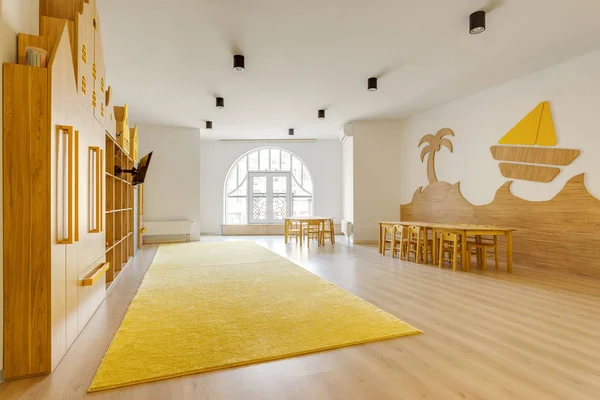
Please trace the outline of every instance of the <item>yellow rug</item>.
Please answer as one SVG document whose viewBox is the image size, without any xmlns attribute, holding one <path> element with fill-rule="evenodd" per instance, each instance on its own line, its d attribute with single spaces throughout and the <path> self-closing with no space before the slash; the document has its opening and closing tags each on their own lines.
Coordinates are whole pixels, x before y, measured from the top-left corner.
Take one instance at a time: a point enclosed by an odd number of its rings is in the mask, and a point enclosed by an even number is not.
<svg viewBox="0 0 600 400">
<path fill-rule="evenodd" d="M 252 242 L 220 242 L 216 243 L 193 243 L 161 246 L 125 316 L 89 388 L 91 392 L 276 359 L 419 333 L 420 331 L 357 297 L 322 279 L 282 257 Z"/>
</svg>

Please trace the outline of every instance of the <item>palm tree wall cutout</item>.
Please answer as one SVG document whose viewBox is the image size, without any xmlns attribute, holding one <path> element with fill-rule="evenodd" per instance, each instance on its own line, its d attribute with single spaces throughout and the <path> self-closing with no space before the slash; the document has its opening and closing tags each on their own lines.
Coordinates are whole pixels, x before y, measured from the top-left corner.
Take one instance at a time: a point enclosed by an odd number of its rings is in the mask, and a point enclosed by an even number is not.
<svg viewBox="0 0 600 400">
<path fill-rule="evenodd" d="M 428 144 L 422 149 L 421 156 L 421 161 L 423 162 L 426 155 L 428 156 L 427 169 L 427 173 L 429 184 L 432 184 L 438 182 L 435 171 L 435 155 L 437 151 L 440 151 L 442 146 L 443 146 L 449 149 L 452 154 L 453 150 L 453 146 L 450 140 L 444 137 L 447 136 L 455 136 L 452 130 L 448 128 L 443 128 L 437 132 L 435 136 L 430 134 L 425 135 L 420 141 L 418 147 L 421 147 L 424 143 Z"/>
</svg>

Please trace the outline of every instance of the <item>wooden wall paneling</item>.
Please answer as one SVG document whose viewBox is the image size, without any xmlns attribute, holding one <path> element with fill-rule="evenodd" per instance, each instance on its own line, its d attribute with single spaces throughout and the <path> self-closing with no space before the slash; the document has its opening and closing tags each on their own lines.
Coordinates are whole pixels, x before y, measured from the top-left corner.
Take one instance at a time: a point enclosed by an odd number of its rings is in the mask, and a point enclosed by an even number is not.
<svg viewBox="0 0 600 400">
<path fill-rule="evenodd" d="M 464 199 L 460 192 L 459 184 L 452 185 L 441 182 L 416 191 L 411 202 L 401 206 L 401 220 L 420 220 L 443 223 L 462 223 L 500 225 L 518 229 L 513 235 L 513 259 L 517 270 L 519 264 L 542 268 L 547 268 L 596 278 L 600 277 L 600 251 L 597 246 L 600 241 L 600 201 L 587 191 L 584 184 L 584 174 L 571 178 L 558 195 L 547 201 L 531 202 L 514 196 L 510 191 L 511 182 L 508 182 L 497 191 L 494 201 L 488 205 L 474 206 Z M 505 244 L 501 238 L 501 258 L 505 252 Z"/>
<path fill-rule="evenodd" d="M 552 167 L 510 163 L 501 162 L 499 165 L 500 170 L 503 176 L 510 179 L 515 179 L 546 183 L 551 182 L 560 172 L 559 168 Z"/>
<path fill-rule="evenodd" d="M 496 146 L 491 146 L 491 152 L 495 160 L 511 162 L 521 162 L 525 163 L 549 165 L 560 166 L 565 166 L 570 164 L 580 155 L 580 151 L 575 149 L 550 148 L 538 147 Z"/>
<path fill-rule="evenodd" d="M 17 48 L 18 56 L 18 63 L 23 65 L 27 65 L 27 60 L 26 51 L 28 47 L 36 47 L 46 51 L 48 55 L 47 60 L 48 61 L 53 49 L 54 41 L 55 39 L 43 36 L 31 35 L 19 33 L 18 36 L 18 50 Z"/>
<path fill-rule="evenodd" d="M 77 55 L 77 32 L 75 22 L 57 18 L 45 16 L 40 16 L 40 35 L 47 37 L 49 41 L 49 45 L 51 49 L 55 48 L 58 38 L 61 38 L 63 33 L 65 24 L 66 24 L 68 31 L 73 63 L 73 69 L 76 82 L 77 80 L 77 72 L 78 68 Z"/>
<path fill-rule="evenodd" d="M 95 71 L 94 88 L 97 97 L 96 106 L 94 110 L 94 115 L 104 128 L 106 116 L 106 74 L 104 56 L 104 49 L 99 27 L 97 16 L 95 16 L 96 26 L 94 30 L 94 61 Z"/>
<path fill-rule="evenodd" d="M 4 101 L 3 136 L 4 256 L 4 377 L 8 380 L 20 377 L 49 373 L 51 369 L 51 352 L 48 332 L 50 325 L 50 251 L 51 213 L 50 196 L 50 174 L 51 168 L 50 145 L 48 69 L 6 64 L 3 71 L 3 91 Z"/>
<path fill-rule="evenodd" d="M 111 268 L 110 263 L 100 260 L 92 266 L 86 271 L 80 275 L 78 290 L 79 304 L 78 315 L 79 327 L 78 325 L 79 332 L 81 332 L 105 297 L 107 272 Z"/>
<path fill-rule="evenodd" d="M 94 11 L 90 4 L 84 3 L 82 7 L 82 12 L 76 15 L 77 47 L 77 60 L 78 64 L 77 73 L 78 77 L 77 84 L 80 100 L 89 111 L 93 112 L 92 101 L 92 97 L 94 86 L 92 71 L 95 56 L 94 51 L 95 42 L 94 37 L 93 21 Z"/>
<path fill-rule="evenodd" d="M 426 155 L 428 159 L 427 172 L 428 180 L 430 184 L 438 182 L 435 170 L 435 153 L 445 146 L 450 152 L 453 152 L 453 146 L 450 140 L 445 136 L 455 136 L 452 130 L 448 128 L 443 128 L 436 133 L 436 135 L 427 134 L 419 141 L 418 147 L 420 147 L 424 144 L 428 144 L 422 149 L 421 156 L 421 162 L 423 162 Z"/>
<path fill-rule="evenodd" d="M 78 12 L 81 10 L 82 5 L 86 0 L 39 0 L 39 10 L 40 16 L 46 16 L 74 21 Z"/>
<path fill-rule="evenodd" d="M 116 121 L 114 111 L 114 107 L 112 101 L 113 90 L 111 86 L 107 86 L 105 96 L 105 129 L 112 137 L 112 138 L 116 139 L 116 133 L 115 135 L 116 125 Z"/>
<path fill-rule="evenodd" d="M 123 106 L 113 106 L 116 122 L 116 133 L 117 143 L 121 148 L 123 150 L 127 152 L 129 151 L 130 132 L 128 116 L 128 107 L 126 104 Z"/>
<path fill-rule="evenodd" d="M 81 244 L 83 230 L 80 229 L 80 242 L 64 245 L 57 244 L 59 237 L 51 240 L 51 278 L 52 284 L 51 315 L 52 370 L 56 367 L 77 335 L 77 301 L 78 267 L 80 256 L 84 250 Z M 50 133 L 52 138 L 51 149 L 53 167 L 52 171 L 51 182 L 52 193 L 50 197 L 54 203 L 59 202 L 58 191 L 62 190 L 59 177 L 58 166 L 59 160 L 53 157 L 60 153 L 58 137 L 55 133 L 60 126 L 74 127 L 79 125 L 79 106 L 67 24 L 63 24 L 62 33 L 57 40 L 55 48 L 49 63 L 49 75 L 51 99 Z M 63 221 L 62 207 L 58 205 L 52 207 L 52 217 L 53 225 L 57 226 L 57 221 Z M 79 146 L 85 139 L 85 132 L 79 131 Z M 75 177 L 70 175 L 66 178 L 72 182 Z M 75 211 L 74 207 L 66 210 L 70 213 Z M 74 222 L 76 218 L 70 216 L 70 220 Z M 75 199 L 71 198 L 69 202 L 74 203 Z M 75 173 L 74 169 L 69 173 Z"/>
</svg>

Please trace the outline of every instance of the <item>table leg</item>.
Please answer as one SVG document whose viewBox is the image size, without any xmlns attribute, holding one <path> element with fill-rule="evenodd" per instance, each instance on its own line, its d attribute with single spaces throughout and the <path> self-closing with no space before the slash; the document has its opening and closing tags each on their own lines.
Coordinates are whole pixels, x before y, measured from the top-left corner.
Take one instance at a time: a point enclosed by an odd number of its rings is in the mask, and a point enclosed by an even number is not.
<svg viewBox="0 0 600 400">
<path fill-rule="evenodd" d="M 433 264 L 436 265 L 437 263 L 437 256 L 438 258 L 437 251 L 437 232 L 435 228 L 432 229 L 433 239 Z"/>
<path fill-rule="evenodd" d="M 467 259 L 467 233 L 468 232 L 465 231 L 461 232 L 461 268 L 464 272 L 464 270 L 468 271 L 470 270 L 469 265 L 466 261 Z"/>
<path fill-rule="evenodd" d="M 300 238 L 300 247 L 303 247 L 303 222 L 301 221 L 299 221 Z"/>
<path fill-rule="evenodd" d="M 287 220 L 284 221 L 284 226 L 285 244 L 289 243 L 288 242 L 289 228 L 289 221 Z"/>
<path fill-rule="evenodd" d="M 507 239 L 507 272 L 511 273 L 512 271 L 512 232 L 508 231 L 506 235 Z"/>
<path fill-rule="evenodd" d="M 379 250 L 378 248 L 379 253 L 382 253 L 382 241 L 383 243 L 382 236 L 382 230 L 383 228 L 381 222 L 379 225 Z"/>
<path fill-rule="evenodd" d="M 424 233 L 425 233 L 424 236 L 425 243 L 424 244 L 424 262 L 425 264 L 429 264 L 428 259 L 428 247 L 429 243 L 428 238 L 428 230 L 430 230 L 426 227 L 425 226 Z"/>
</svg>

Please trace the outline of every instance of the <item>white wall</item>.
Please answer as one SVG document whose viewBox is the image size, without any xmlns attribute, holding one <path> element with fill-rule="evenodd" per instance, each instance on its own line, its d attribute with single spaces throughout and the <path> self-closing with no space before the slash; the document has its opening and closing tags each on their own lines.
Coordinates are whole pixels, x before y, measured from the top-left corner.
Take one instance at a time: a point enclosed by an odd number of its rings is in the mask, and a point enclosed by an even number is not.
<svg viewBox="0 0 600 400">
<path fill-rule="evenodd" d="M 319 140 L 315 142 L 283 142 L 271 143 L 249 142 L 222 142 L 211 140 L 203 140 L 201 148 L 201 181 L 200 201 L 202 205 L 201 217 L 203 233 L 212 234 L 220 234 L 223 221 L 223 197 L 225 180 L 230 168 L 237 159 L 246 153 L 258 147 L 270 146 L 283 148 L 295 154 L 304 161 L 312 176 L 314 188 L 314 215 L 334 216 L 337 221 L 341 220 L 342 215 L 341 196 L 342 189 L 341 154 L 341 145 L 338 140 Z"/>
<path fill-rule="evenodd" d="M 15 63 L 17 56 L 17 46 L 16 37 L 17 33 L 21 33 L 38 34 L 39 8 L 39 0 L 0 0 L 0 66 L 4 63 Z M 0 321 L 3 321 L 3 246 L 0 246 Z M 0 371 L 3 370 L 3 327 L 0 327 Z M 1 94 L 3 89 L 3 79 L 0 77 L 0 110 L 3 110 L 3 97 Z M 0 212 L 0 243 L 3 243 L 3 216 Z M 2 176 L 2 143 L 0 140 L 0 176 Z M 0 127 L 3 127 L 3 111 L 0 114 Z M 2 185 L 0 185 L 0 199 L 2 199 Z"/>
<path fill-rule="evenodd" d="M 353 145 L 354 152 L 353 156 L 354 168 L 353 179 L 354 197 L 354 243 L 378 241 L 378 222 L 384 220 L 398 220 L 401 191 L 401 183 L 400 160 L 402 148 L 400 130 L 402 125 L 400 120 L 366 120 L 353 122 L 354 140 Z"/>
<path fill-rule="evenodd" d="M 354 221 L 354 139 L 350 135 L 342 145 L 342 219 L 352 222 Z"/>
<path fill-rule="evenodd" d="M 191 240 L 199 240 L 200 236 L 201 207 L 200 194 L 200 155 L 201 151 L 200 130 L 193 128 L 185 128 L 169 126 L 147 125 L 138 125 L 140 158 L 151 151 L 154 151 L 144 186 L 144 221 L 190 220 L 194 222 Z"/>
<path fill-rule="evenodd" d="M 453 183 L 460 181 L 461 192 L 467 200 L 475 204 L 486 204 L 492 201 L 496 191 L 506 180 L 500 173 L 497 161 L 491 156 L 490 148 L 541 101 L 550 101 L 558 142 L 557 147 L 581 150 L 581 155 L 570 166 L 566 167 L 552 183 L 535 183 L 523 181 L 515 181 L 512 186 L 513 194 L 528 200 L 548 200 L 558 193 L 567 181 L 575 175 L 586 172 L 585 184 L 590 192 L 600 199 L 600 116 L 600 50 L 586 55 L 514 80 L 410 118 L 402 125 L 402 154 L 396 159 L 401 162 L 402 180 L 402 204 L 409 203 L 417 187 L 427 185 L 426 165 L 419 160 L 420 151 L 417 147 L 420 138 L 427 133 L 435 134 L 441 128 L 448 127 L 454 131 L 455 137 L 451 139 L 454 145 L 454 154 L 443 148 L 436 156 L 436 169 L 438 180 Z"/>
</svg>

